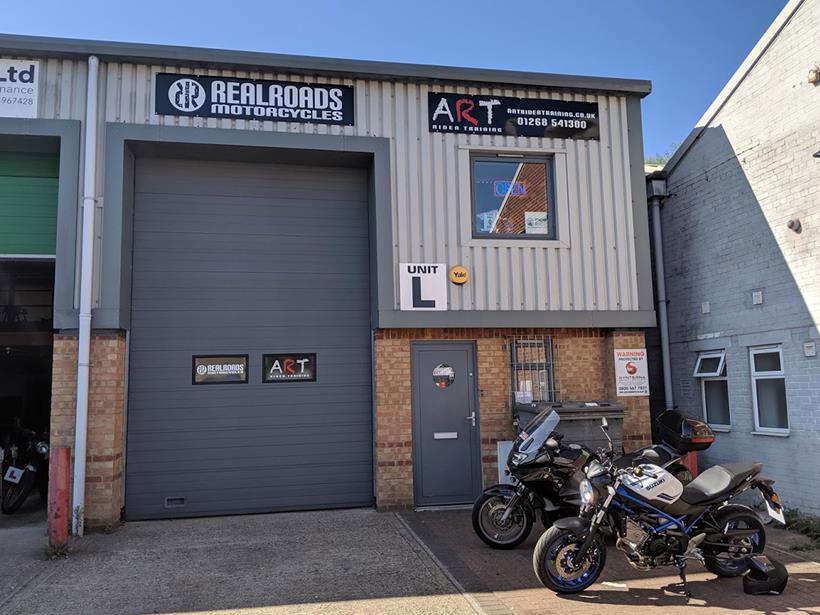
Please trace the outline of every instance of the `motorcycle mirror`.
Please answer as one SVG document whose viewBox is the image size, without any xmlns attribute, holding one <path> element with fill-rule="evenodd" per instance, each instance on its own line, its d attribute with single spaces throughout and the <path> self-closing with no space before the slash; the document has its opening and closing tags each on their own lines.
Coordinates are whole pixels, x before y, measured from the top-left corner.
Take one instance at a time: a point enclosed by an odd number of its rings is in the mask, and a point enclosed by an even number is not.
<svg viewBox="0 0 820 615">
<path fill-rule="evenodd" d="M 602 417 L 601 428 L 608 442 L 610 452 L 614 452 L 614 446 L 612 441 L 608 433 L 608 423 L 606 417 Z"/>
</svg>

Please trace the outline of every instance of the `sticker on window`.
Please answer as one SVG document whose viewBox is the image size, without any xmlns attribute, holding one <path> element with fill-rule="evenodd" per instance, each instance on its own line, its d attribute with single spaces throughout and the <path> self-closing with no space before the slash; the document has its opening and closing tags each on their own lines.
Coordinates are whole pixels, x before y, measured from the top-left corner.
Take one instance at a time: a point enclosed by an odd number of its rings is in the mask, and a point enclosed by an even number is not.
<svg viewBox="0 0 820 615">
<path fill-rule="evenodd" d="M 443 363 L 436 366 L 433 370 L 433 381 L 438 388 L 443 389 L 447 388 L 454 380 L 455 376 L 453 368 L 445 363 Z"/>
</svg>

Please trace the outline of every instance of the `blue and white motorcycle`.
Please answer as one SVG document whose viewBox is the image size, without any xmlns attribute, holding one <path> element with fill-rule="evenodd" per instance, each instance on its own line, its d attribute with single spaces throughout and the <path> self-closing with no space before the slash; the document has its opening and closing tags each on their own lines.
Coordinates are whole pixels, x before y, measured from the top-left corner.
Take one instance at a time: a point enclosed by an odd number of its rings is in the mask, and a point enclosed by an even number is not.
<svg viewBox="0 0 820 615">
<path fill-rule="evenodd" d="M 603 462 L 591 461 L 585 469 L 586 478 L 581 481 L 580 492 L 583 507 L 579 516 L 560 519 L 541 536 L 534 550 L 532 567 L 542 584 L 558 593 L 575 593 L 583 591 L 596 581 L 604 568 L 607 554 L 605 536 L 616 536 L 616 545 L 633 567 L 644 571 L 666 565 L 676 566 L 687 595 L 685 568 L 687 560 L 696 560 L 720 577 L 740 576 L 748 570 L 751 557 L 763 551 L 766 539 L 764 526 L 757 514 L 747 506 L 729 502 L 739 494 L 752 488 L 758 489 L 764 497 L 769 516 L 784 524 L 783 510 L 773 487 L 773 481 L 761 476 L 761 463 L 732 463 L 709 468 L 684 487 L 673 475 L 651 461 L 624 468 L 612 465 L 611 454 Z M 605 418 L 602 426 L 606 434 Z"/>
</svg>

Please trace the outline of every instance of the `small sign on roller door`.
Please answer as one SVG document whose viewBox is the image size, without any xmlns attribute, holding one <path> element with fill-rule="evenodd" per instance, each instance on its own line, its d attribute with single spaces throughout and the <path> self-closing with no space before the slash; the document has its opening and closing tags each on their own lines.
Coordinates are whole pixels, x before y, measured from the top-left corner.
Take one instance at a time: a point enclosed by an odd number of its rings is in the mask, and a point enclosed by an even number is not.
<svg viewBox="0 0 820 615">
<path fill-rule="evenodd" d="M 405 311 L 445 311 L 447 307 L 447 272 L 446 265 L 442 264 L 414 263 L 401 263 L 400 268 L 400 310 Z"/>
</svg>

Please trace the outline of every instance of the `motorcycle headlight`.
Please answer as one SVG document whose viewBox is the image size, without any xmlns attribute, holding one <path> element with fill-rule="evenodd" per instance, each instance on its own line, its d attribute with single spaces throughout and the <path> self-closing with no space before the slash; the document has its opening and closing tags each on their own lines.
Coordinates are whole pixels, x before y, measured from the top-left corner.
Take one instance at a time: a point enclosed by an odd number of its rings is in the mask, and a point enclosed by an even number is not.
<svg viewBox="0 0 820 615">
<path fill-rule="evenodd" d="M 597 495 L 590 481 L 586 479 L 582 479 L 579 490 L 582 503 L 585 506 L 590 506 L 594 505 L 597 499 Z"/>
<path fill-rule="evenodd" d="M 516 466 L 521 463 L 527 459 L 528 455 L 523 453 L 513 453 L 512 458 L 511 465 Z"/>
<path fill-rule="evenodd" d="M 591 479 L 600 476 L 606 472 L 606 468 L 597 461 L 593 459 L 589 464 L 586 469 L 586 476 Z"/>
<path fill-rule="evenodd" d="M 47 443 L 45 442 L 39 442 L 35 445 L 35 449 L 39 454 L 44 455 L 48 453 L 49 447 Z"/>
</svg>

